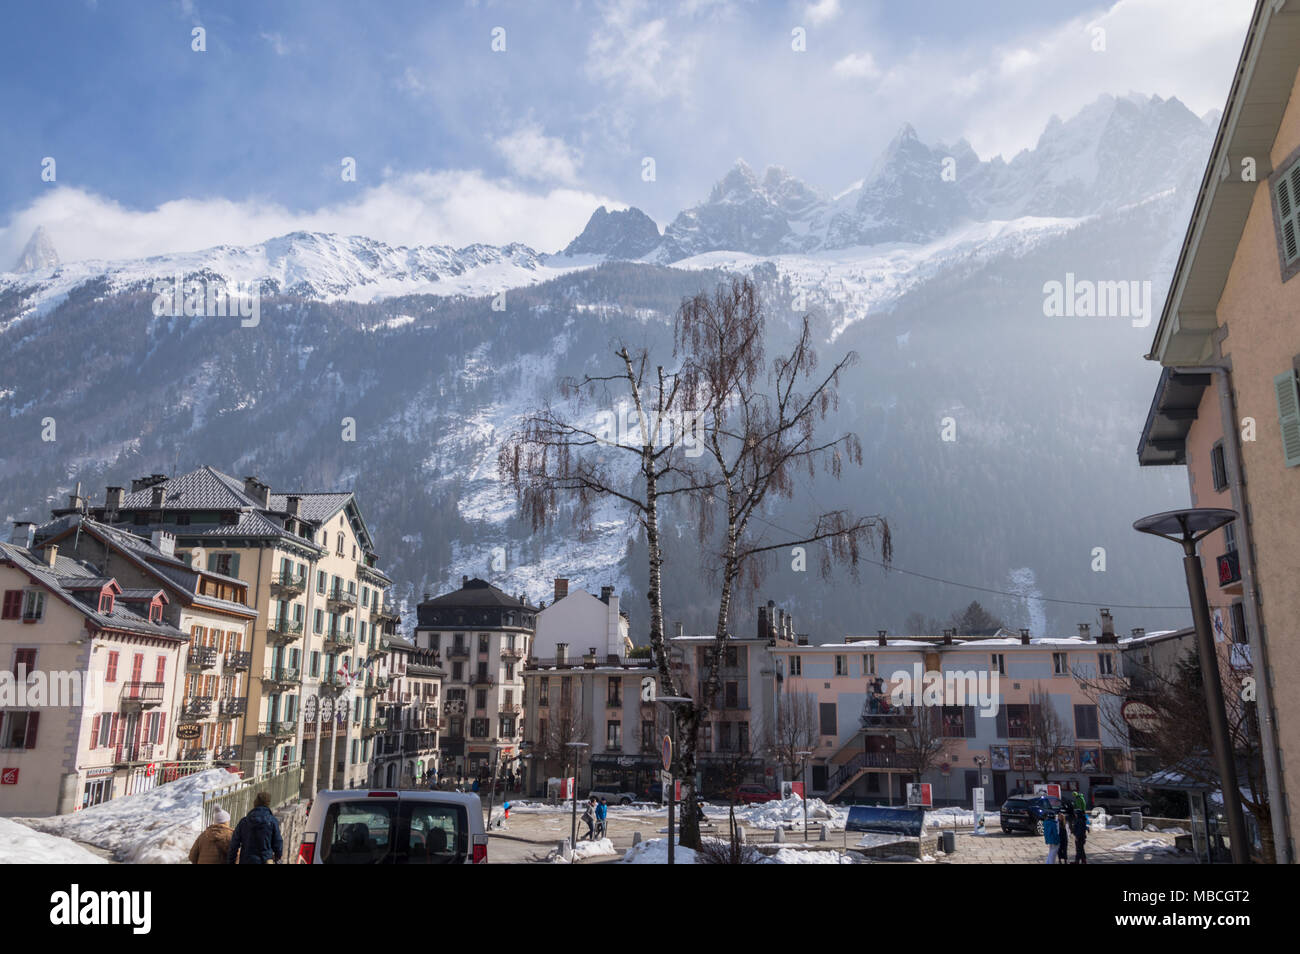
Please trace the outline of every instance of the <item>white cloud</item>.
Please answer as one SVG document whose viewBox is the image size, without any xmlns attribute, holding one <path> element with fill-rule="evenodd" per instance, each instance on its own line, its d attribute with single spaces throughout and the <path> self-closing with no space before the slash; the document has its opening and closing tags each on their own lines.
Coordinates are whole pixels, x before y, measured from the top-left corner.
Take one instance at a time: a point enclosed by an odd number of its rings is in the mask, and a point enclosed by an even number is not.
<svg viewBox="0 0 1300 954">
<path fill-rule="evenodd" d="M 839 15 L 840 11 L 839 0 L 818 0 L 805 6 L 805 17 L 814 25 L 820 25 L 833 19 Z"/>
<path fill-rule="evenodd" d="M 832 69 L 840 77 L 852 79 L 874 78 L 881 74 L 871 53 L 852 53 L 835 62 Z"/>
<path fill-rule="evenodd" d="M 691 90 L 691 82 L 700 36 L 672 35 L 666 17 L 647 18 L 648 5 L 642 0 L 613 0 L 603 6 L 601 23 L 595 27 L 588 45 L 586 68 L 590 77 L 646 99 L 657 101 L 673 96 L 687 97 Z"/>
<path fill-rule="evenodd" d="M 578 168 L 581 164 L 581 155 L 560 139 L 544 135 L 540 127 L 534 124 L 520 126 L 513 132 L 495 140 L 494 144 L 505 159 L 511 171 L 520 177 L 545 182 L 553 182 L 570 185 L 577 181 Z"/>
<path fill-rule="evenodd" d="M 297 230 L 366 235 L 395 245 L 448 245 L 525 243 L 542 252 L 557 251 L 579 233 L 596 207 L 626 208 L 619 200 L 573 188 L 557 188 L 532 193 L 509 180 L 490 180 L 476 170 L 406 173 L 363 191 L 357 198 L 309 211 L 291 211 L 275 203 L 255 200 L 177 199 L 148 210 L 134 210 L 92 192 L 64 186 L 56 187 L 13 216 L 0 234 L 0 269 L 9 268 L 37 226 L 44 225 L 62 261 L 135 258 L 164 253 L 197 250 L 221 244 L 248 245 Z"/>
<path fill-rule="evenodd" d="M 261 32 L 259 37 L 268 42 L 276 54 L 280 56 L 285 55 L 291 50 L 280 33 L 271 33 Z"/>
</svg>

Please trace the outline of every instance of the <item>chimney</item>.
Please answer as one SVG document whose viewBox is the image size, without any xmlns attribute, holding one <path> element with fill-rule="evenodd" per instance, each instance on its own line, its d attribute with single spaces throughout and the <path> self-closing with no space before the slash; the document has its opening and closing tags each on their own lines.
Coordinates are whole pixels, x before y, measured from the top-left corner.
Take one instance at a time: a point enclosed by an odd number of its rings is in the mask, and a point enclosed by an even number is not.
<svg viewBox="0 0 1300 954">
<path fill-rule="evenodd" d="M 557 643 L 555 649 L 555 661 L 558 667 L 566 664 L 567 660 L 567 653 L 568 643 Z"/>
<path fill-rule="evenodd" d="M 1027 628 L 1021 628 L 1019 631 L 1021 644 L 1026 645 L 1030 645 L 1030 630 Z"/>
<path fill-rule="evenodd" d="M 288 514 L 292 516 L 298 516 L 300 511 L 301 497 L 297 495 L 289 495 L 286 500 L 286 509 Z"/>
<path fill-rule="evenodd" d="M 1117 643 L 1118 640 L 1114 629 L 1113 616 L 1108 608 L 1104 608 L 1100 610 L 1100 614 L 1102 621 L 1102 629 L 1101 634 L 1098 638 L 1098 643 Z"/>
<path fill-rule="evenodd" d="M 614 589 L 612 586 L 602 586 L 600 597 L 601 601 L 608 604 L 613 593 Z"/>
<path fill-rule="evenodd" d="M 68 495 L 68 504 L 70 510 L 77 511 L 81 511 L 85 502 L 84 498 L 80 494 L 80 484 L 78 482 L 77 489 L 74 493 Z"/>
<path fill-rule="evenodd" d="M 269 485 L 262 482 L 255 476 L 245 476 L 244 481 L 244 493 L 257 502 L 260 506 L 265 507 L 268 505 L 269 497 Z"/>
<path fill-rule="evenodd" d="M 463 589 L 468 586 L 469 579 L 467 575 L 462 575 L 462 583 L 461 585 Z"/>
<path fill-rule="evenodd" d="M 766 607 L 760 604 L 758 608 L 757 623 L 757 631 L 756 635 L 758 639 L 764 639 L 768 638 L 767 623 L 767 612 Z"/>
<path fill-rule="evenodd" d="M 770 639 L 776 628 L 776 609 L 774 600 L 767 600 L 766 626 L 766 630 L 763 635 L 764 637 Z"/>
<path fill-rule="evenodd" d="M 887 630 L 877 630 L 878 645 L 882 647 L 887 646 Z"/>
<path fill-rule="evenodd" d="M 151 535 L 151 541 L 155 548 L 159 550 L 165 556 L 170 557 L 174 557 L 175 553 L 176 536 L 172 533 L 162 530 L 154 530 Z"/>
<path fill-rule="evenodd" d="M 43 551 L 44 561 L 47 566 L 51 568 L 55 566 L 59 549 L 57 545 L 47 545 Z"/>
<path fill-rule="evenodd" d="M 684 628 L 682 622 L 679 621 L 675 623 L 676 633 L 676 637 L 680 639 L 684 634 Z"/>
<path fill-rule="evenodd" d="M 1078 626 L 1078 634 L 1080 638 L 1086 640 L 1091 639 L 1090 628 L 1090 624 L 1086 623 L 1080 623 Z"/>
<path fill-rule="evenodd" d="M 105 509 L 107 513 L 115 514 L 124 506 L 125 500 L 125 492 L 123 488 L 118 486 L 110 486 L 106 488 L 105 501 Z"/>
<path fill-rule="evenodd" d="M 955 631 L 952 629 L 943 629 L 943 641 L 945 645 L 953 645 L 953 635 Z"/>
<path fill-rule="evenodd" d="M 1145 629 L 1140 627 L 1136 627 L 1131 630 L 1131 634 L 1132 638 L 1140 638 L 1145 636 Z"/>
<path fill-rule="evenodd" d="M 164 503 L 166 487 L 166 480 L 150 485 L 151 495 L 151 509 L 162 509 Z"/>
<path fill-rule="evenodd" d="M 623 643 L 621 628 L 620 599 L 613 591 L 613 587 L 602 587 L 602 599 L 607 605 L 606 619 L 605 652 L 608 657 L 621 658 L 625 650 Z"/>
<path fill-rule="evenodd" d="M 33 542 L 35 526 L 33 522 L 29 521 L 14 521 L 9 543 L 25 548 L 30 548 Z"/>
<path fill-rule="evenodd" d="M 797 636 L 797 644 L 803 646 L 809 645 L 809 638 L 807 634 L 801 634 Z"/>
<path fill-rule="evenodd" d="M 566 578 L 557 578 L 554 579 L 554 598 L 553 602 L 565 598 L 568 594 L 568 586 L 569 580 Z"/>
</svg>

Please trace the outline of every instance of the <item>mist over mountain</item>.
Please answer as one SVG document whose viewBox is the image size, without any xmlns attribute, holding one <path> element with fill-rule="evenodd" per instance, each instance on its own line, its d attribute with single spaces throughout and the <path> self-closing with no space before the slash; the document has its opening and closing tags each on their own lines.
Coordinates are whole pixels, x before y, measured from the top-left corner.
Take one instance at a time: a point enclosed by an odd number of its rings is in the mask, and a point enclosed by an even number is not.
<svg viewBox="0 0 1300 954">
<path fill-rule="evenodd" d="M 522 245 L 397 248 L 369 238 L 298 232 L 254 245 L 115 262 L 32 261 L 32 268 L 0 276 L 0 345 L 8 359 L 0 376 L 0 508 L 9 518 L 38 517 L 78 480 L 92 497 L 144 473 L 180 471 L 205 463 L 270 482 L 322 490 L 353 485 L 405 609 L 469 572 L 548 601 L 552 576 L 623 589 L 636 636 L 645 633 L 644 546 L 614 504 L 600 508 L 587 535 L 562 525 L 541 534 L 520 521 L 496 474 L 496 448 L 527 411 L 558 399 L 557 382 L 566 375 L 608 373 L 616 341 L 671 354 L 671 321 L 681 299 L 739 272 L 755 278 L 769 313 L 773 355 L 805 314 L 811 315 L 824 362 L 852 349 L 860 355 L 827 432 L 850 429 L 862 436 L 866 466 L 846 469 L 842 481 L 801 478 L 796 498 L 763 514 L 769 535 L 833 505 L 887 515 L 894 530 L 896 567 L 985 589 L 973 590 L 871 566 L 824 581 L 778 555 L 757 598 L 781 600 L 816 640 L 898 627 L 913 610 L 940 617 L 975 598 L 1014 625 L 1067 633 L 1111 605 L 1119 627 L 1162 628 L 1186 622 L 1186 610 L 1122 609 L 1122 604 L 1181 607 L 1186 592 L 1164 545 L 1131 531 L 1133 518 L 1185 503 L 1186 482 L 1163 469 L 1139 470 L 1134 451 L 1158 369 L 1142 360 L 1151 333 L 1137 318 L 1046 318 L 1043 284 L 1066 276 L 1151 283 L 1157 312 L 1214 130 L 1174 99 L 1103 97 L 1072 118 L 1050 122 L 1034 150 L 981 162 L 966 143 L 928 145 L 906 126 L 856 183 L 835 197 L 821 195 L 784 169 L 734 165 L 703 200 L 660 229 L 639 210 L 599 211 L 563 253 L 551 257 Z M 691 629 L 708 629 L 716 609 L 691 523 L 683 513 L 668 514 L 667 613 Z M 261 320 L 155 315 L 155 283 L 175 278 L 250 283 L 261 294 Z M 356 441 L 342 440 L 344 417 L 356 420 Z M 506 571 L 492 570 L 495 547 L 506 552 Z M 1097 547 L 1105 549 L 1106 571 L 1092 570 Z M 736 628 L 750 626 L 744 604 Z"/>
</svg>

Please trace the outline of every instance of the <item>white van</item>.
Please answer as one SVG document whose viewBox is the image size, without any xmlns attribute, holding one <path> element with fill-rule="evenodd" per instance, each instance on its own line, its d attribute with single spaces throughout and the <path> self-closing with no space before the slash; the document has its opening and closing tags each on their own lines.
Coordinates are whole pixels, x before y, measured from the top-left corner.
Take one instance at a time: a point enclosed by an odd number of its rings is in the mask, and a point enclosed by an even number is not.
<svg viewBox="0 0 1300 954">
<path fill-rule="evenodd" d="M 477 794 L 419 790 L 402 791 L 334 790 L 319 792 L 310 807 L 296 863 L 313 864 L 478 864 L 487 862 L 487 839 L 481 802 Z"/>
</svg>

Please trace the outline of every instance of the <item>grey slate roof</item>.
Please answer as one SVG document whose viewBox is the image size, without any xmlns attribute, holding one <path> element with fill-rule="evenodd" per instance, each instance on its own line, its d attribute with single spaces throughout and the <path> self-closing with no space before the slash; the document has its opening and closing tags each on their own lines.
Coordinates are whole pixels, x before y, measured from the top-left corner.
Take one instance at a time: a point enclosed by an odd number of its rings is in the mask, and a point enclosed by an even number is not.
<svg viewBox="0 0 1300 954">
<path fill-rule="evenodd" d="M 102 585 L 94 586 L 93 582 L 106 580 L 72 558 L 62 555 L 57 555 L 54 567 L 48 566 L 39 554 L 13 544 L 0 543 L 0 559 L 11 562 L 35 579 L 50 592 L 75 608 L 99 627 L 116 629 L 186 641 L 189 636 L 170 624 L 150 622 L 147 617 L 134 613 L 123 601 L 115 600 L 112 613 L 99 613 L 97 600 L 94 595 Z"/>
<path fill-rule="evenodd" d="M 319 524 L 326 521 L 346 505 L 353 496 L 352 492 L 318 492 L 287 494 L 270 493 L 268 497 L 268 509 L 278 512 L 288 513 L 288 496 L 296 496 L 300 498 L 298 517 Z"/>
</svg>

